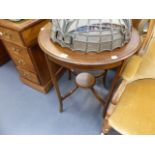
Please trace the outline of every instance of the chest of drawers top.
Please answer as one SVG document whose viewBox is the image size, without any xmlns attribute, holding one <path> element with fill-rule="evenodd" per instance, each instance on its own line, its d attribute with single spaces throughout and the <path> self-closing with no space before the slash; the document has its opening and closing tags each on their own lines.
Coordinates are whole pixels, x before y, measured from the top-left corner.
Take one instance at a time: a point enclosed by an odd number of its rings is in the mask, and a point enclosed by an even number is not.
<svg viewBox="0 0 155 155">
<path fill-rule="evenodd" d="M 22 46 L 27 46 L 27 47 L 37 43 L 37 37 L 41 27 L 48 21 L 46 20 L 36 19 L 32 19 L 22 20 L 18 22 L 13 22 L 9 20 L 7 20 L 3 19 L 5 20 L 0 20 L 0 39 L 11 42 L 12 43 Z"/>
<path fill-rule="evenodd" d="M 16 31 L 22 31 L 40 22 L 42 22 L 42 20 L 40 19 L 26 19 L 16 22 L 11 21 L 6 19 L 1 19 L 0 22 L 0 26 L 10 29 Z"/>
</svg>

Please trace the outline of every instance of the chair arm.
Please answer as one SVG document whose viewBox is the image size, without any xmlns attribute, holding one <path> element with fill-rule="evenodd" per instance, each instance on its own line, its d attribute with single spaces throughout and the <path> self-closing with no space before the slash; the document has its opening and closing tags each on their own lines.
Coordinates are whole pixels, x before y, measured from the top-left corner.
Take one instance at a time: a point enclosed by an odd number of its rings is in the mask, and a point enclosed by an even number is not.
<svg viewBox="0 0 155 155">
<path fill-rule="evenodd" d="M 108 106 L 106 113 L 105 119 L 107 119 L 107 121 L 109 117 L 113 112 L 114 111 L 117 104 L 120 98 L 126 87 L 128 83 L 128 81 L 124 80 L 120 83 L 120 84 L 118 88 L 114 94 L 111 101 Z"/>
<path fill-rule="evenodd" d="M 126 64 L 126 67 L 125 65 L 124 69 L 122 73 L 122 77 L 123 79 L 128 81 L 132 81 L 132 80 L 134 77 L 139 67 L 141 62 L 142 62 L 142 57 L 138 55 L 135 55 L 131 57 Z"/>
<path fill-rule="evenodd" d="M 128 83 L 128 81 L 124 80 L 120 83 L 120 84 L 115 93 L 114 94 L 113 98 L 112 96 L 112 101 L 111 101 L 113 105 L 116 105 L 120 98 L 126 87 Z"/>
<path fill-rule="evenodd" d="M 116 92 L 114 94 L 108 107 L 107 114 L 108 112 L 108 116 L 112 113 L 115 108 L 115 107 L 119 100 L 127 85 L 132 80 L 138 69 L 142 59 L 141 56 L 137 55 L 135 55 L 131 57 L 128 61 L 124 67 L 122 75 L 123 80 L 121 82 L 116 90 Z"/>
</svg>

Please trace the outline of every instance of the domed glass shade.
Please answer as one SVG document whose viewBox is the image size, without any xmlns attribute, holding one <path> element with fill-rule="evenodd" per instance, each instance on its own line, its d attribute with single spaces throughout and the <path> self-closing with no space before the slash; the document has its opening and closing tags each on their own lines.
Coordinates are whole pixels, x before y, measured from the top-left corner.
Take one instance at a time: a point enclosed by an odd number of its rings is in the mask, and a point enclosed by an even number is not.
<svg viewBox="0 0 155 155">
<path fill-rule="evenodd" d="M 127 19 L 54 19 L 53 21 L 52 19 L 51 39 L 55 42 L 59 43 L 62 47 L 67 47 L 73 50 L 77 50 L 83 52 L 101 52 L 106 50 L 111 51 L 119 47 L 121 47 L 125 45 L 125 44 L 129 42 L 131 35 L 131 26 L 132 28 L 131 20 Z"/>
</svg>

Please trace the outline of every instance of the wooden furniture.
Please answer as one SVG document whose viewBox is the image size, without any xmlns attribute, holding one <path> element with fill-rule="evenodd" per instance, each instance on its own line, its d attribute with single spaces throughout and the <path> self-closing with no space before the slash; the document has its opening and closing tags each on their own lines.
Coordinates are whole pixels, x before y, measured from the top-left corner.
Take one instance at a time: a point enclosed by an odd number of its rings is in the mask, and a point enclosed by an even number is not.
<svg viewBox="0 0 155 155">
<path fill-rule="evenodd" d="M 41 92 L 46 93 L 50 89 L 51 85 L 51 80 L 46 60 L 44 54 L 41 50 L 37 43 L 38 34 L 42 26 L 43 27 L 48 21 L 49 20 L 44 20 L 34 19 L 32 20 L 23 20 L 18 22 L 14 22 L 7 20 L 0 20 L 0 38 L 4 44 L 10 56 L 15 64 L 18 71 L 19 72 L 21 81 L 27 85 Z M 56 68 L 57 74 L 59 74 L 59 67 Z"/>
<path fill-rule="evenodd" d="M 61 95 L 58 84 L 57 80 L 54 75 L 53 77 L 55 71 L 53 67 L 54 63 L 69 69 L 72 70 L 77 69 L 85 71 L 90 70 L 105 70 L 113 68 L 118 67 L 117 72 L 113 81 L 112 84 L 107 100 L 109 100 L 115 87 L 115 85 L 118 79 L 121 67 L 122 64 L 124 60 L 133 55 L 139 49 L 140 41 L 139 35 L 137 31 L 138 30 L 133 29 L 132 32 L 132 36 L 130 41 L 127 45 L 120 49 L 117 49 L 111 52 L 109 52 L 109 51 L 96 54 L 97 53 L 92 53 L 86 54 L 81 52 L 75 51 L 74 52 L 71 50 L 67 48 L 63 48 L 57 44 L 54 44 L 50 39 L 50 33 L 51 23 L 49 23 L 45 26 L 44 26 L 39 34 L 38 40 L 41 48 L 46 54 L 46 57 L 50 71 L 52 80 L 58 96 L 59 100 L 59 110 L 62 111 L 63 109 L 63 102 L 62 102 L 65 97 Z"/>
<path fill-rule="evenodd" d="M 10 59 L 8 55 L 4 46 L 0 40 L 0 66 L 4 64 Z"/>
<path fill-rule="evenodd" d="M 110 103 L 104 119 L 103 128 L 103 134 L 107 134 L 111 127 L 115 129 L 119 132 L 123 134 L 155 134 L 155 37 L 150 41 L 153 35 L 155 20 L 150 20 L 147 34 L 137 55 L 132 56 L 128 61 L 122 73 L 121 77 L 123 79 L 115 93 Z"/>
<path fill-rule="evenodd" d="M 138 26 L 141 21 L 141 19 L 132 19 L 132 23 L 134 27 L 138 28 Z"/>
<path fill-rule="evenodd" d="M 102 97 L 98 94 L 94 88 L 94 87 L 96 80 L 95 76 L 89 73 L 83 72 L 81 73 L 79 73 L 76 77 L 76 81 L 75 79 L 76 84 L 76 88 L 80 87 L 86 89 L 90 89 L 91 91 L 97 99 L 98 99 L 100 103 L 104 106 L 105 102 Z"/>
<path fill-rule="evenodd" d="M 86 71 L 91 74 L 95 77 L 95 80 L 99 78 L 103 78 L 103 83 L 105 86 L 106 80 L 107 70 L 103 70 L 99 71 L 101 70 L 93 71 L 88 71 L 90 70 Z M 76 76 L 82 72 L 81 70 L 74 70 L 76 69 L 72 70 L 74 69 L 70 70 L 68 68 L 69 79 L 70 81 L 72 77 L 73 76 L 71 75 Z"/>
</svg>

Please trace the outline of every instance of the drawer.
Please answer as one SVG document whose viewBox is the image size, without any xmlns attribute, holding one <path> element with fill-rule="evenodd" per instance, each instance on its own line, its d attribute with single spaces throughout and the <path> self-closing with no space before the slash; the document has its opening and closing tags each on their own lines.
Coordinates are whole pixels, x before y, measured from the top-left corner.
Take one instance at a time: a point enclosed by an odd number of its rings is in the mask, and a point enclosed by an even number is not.
<svg viewBox="0 0 155 155">
<path fill-rule="evenodd" d="M 28 50 L 27 48 L 21 47 L 17 45 L 15 45 L 11 43 L 4 41 L 3 42 L 10 55 L 17 66 L 22 66 L 23 68 L 27 68 L 25 69 L 32 71 L 30 72 L 35 72 L 35 70 L 33 64 L 29 55 Z"/>
<path fill-rule="evenodd" d="M 6 28 L 0 27 L 0 39 L 8 41 L 16 44 L 24 46 L 22 45 L 24 45 L 19 33 L 17 32 Z"/>
<path fill-rule="evenodd" d="M 21 76 L 26 79 L 37 84 L 41 84 L 40 83 L 39 79 L 37 75 L 22 68 L 18 66 L 17 67 L 18 72 L 19 70 L 20 76 Z"/>
</svg>

